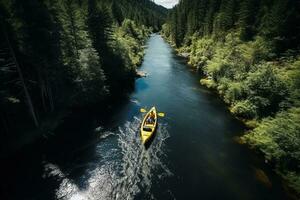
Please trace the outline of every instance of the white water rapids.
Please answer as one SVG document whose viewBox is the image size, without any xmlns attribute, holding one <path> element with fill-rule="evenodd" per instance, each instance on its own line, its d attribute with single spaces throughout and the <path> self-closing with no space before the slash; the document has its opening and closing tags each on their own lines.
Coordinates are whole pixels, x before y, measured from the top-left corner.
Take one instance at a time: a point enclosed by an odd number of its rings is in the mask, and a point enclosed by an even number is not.
<svg viewBox="0 0 300 200">
<path fill-rule="evenodd" d="M 45 164 L 46 176 L 54 176 L 62 181 L 56 192 L 57 199 L 68 200 L 83 200 L 116 199 L 134 199 L 139 193 L 143 192 L 150 195 L 148 199 L 155 199 L 155 197 L 149 192 L 153 183 L 152 180 L 153 173 L 160 179 L 172 175 L 167 166 L 161 161 L 165 156 L 164 151 L 166 151 L 164 143 L 169 136 L 166 123 L 159 125 L 154 139 L 149 148 L 147 149 L 141 144 L 141 140 L 139 134 L 140 123 L 141 123 L 140 117 L 134 117 L 133 122 L 127 122 L 115 132 L 104 131 L 98 128 L 101 141 L 97 146 L 97 152 L 102 154 L 101 158 L 88 164 L 92 167 L 97 164 L 96 168 L 91 171 L 88 167 L 85 172 L 89 178 L 85 180 L 85 175 L 82 176 L 86 186 L 83 189 L 77 186 L 73 181 L 69 179 L 67 175 L 64 175 L 56 165 L 49 163 Z M 117 145 L 113 146 L 112 144 L 108 147 L 105 141 L 111 137 L 117 137 Z"/>
</svg>

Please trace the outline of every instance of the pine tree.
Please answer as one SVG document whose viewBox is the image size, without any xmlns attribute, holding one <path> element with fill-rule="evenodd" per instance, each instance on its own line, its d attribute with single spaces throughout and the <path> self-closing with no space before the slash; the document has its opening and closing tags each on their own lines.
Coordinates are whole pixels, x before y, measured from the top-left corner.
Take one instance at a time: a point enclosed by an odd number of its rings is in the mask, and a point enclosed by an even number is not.
<svg viewBox="0 0 300 200">
<path fill-rule="evenodd" d="M 255 15 L 256 17 L 258 13 L 258 9 L 259 1 L 255 0 L 243 0 L 240 6 L 240 11 L 239 9 L 238 16 L 239 20 L 238 21 L 238 25 L 240 29 L 241 33 L 241 36 L 240 36 L 242 40 L 250 40 L 254 36 L 256 27 L 255 26 Z"/>
<path fill-rule="evenodd" d="M 204 35 L 210 35 L 212 33 L 213 29 L 213 23 L 216 12 L 218 9 L 220 5 L 219 2 L 219 0 L 210 0 L 208 6 L 208 10 L 204 19 L 203 29 Z"/>
<path fill-rule="evenodd" d="M 224 32 L 228 30 L 233 27 L 234 21 L 234 16 L 236 4 L 235 0 L 229 0 L 227 1 L 222 1 L 222 3 L 220 5 L 220 9 L 216 15 L 214 19 L 213 29 L 214 35 L 218 38 L 223 38 L 224 36 Z"/>
<path fill-rule="evenodd" d="M 87 19 L 88 13 L 88 8 L 92 12 L 90 16 L 90 23 L 97 16 L 95 12 L 85 4 L 81 4 L 75 3 L 70 0 L 66 0 L 59 2 L 60 14 L 60 21 L 63 27 L 61 44 L 62 44 L 64 64 L 69 70 L 71 74 L 71 79 L 75 83 L 76 87 L 77 93 L 74 97 L 74 103 L 80 103 L 82 98 L 84 104 L 86 101 L 87 103 L 92 91 L 98 91 L 95 93 L 103 94 L 105 88 L 104 83 L 105 77 L 103 71 L 101 67 L 100 59 L 99 55 L 93 47 L 92 41 L 88 31 Z M 98 84 L 91 86 L 90 82 L 94 82 L 93 77 Z M 91 3 L 92 1 L 88 2 Z"/>
<path fill-rule="evenodd" d="M 116 1 L 113 1 L 111 7 L 112 14 L 114 19 L 115 19 L 119 26 L 121 24 L 124 19 L 122 11 L 119 5 Z"/>
</svg>

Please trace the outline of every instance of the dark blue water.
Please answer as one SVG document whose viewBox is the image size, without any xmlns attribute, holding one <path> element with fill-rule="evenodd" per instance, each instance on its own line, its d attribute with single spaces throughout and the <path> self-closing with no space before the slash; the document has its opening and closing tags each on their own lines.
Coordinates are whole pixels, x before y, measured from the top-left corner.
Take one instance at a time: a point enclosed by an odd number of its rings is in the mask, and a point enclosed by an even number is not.
<svg viewBox="0 0 300 200">
<path fill-rule="evenodd" d="M 230 115 L 222 101 L 211 91 L 201 86 L 199 82 L 200 77 L 186 66 L 185 61 L 177 57 L 171 47 L 158 35 L 152 35 L 148 42 L 145 58 L 140 70 L 147 72 L 148 76 L 136 80 L 134 91 L 127 100 L 122 100 L 117 110 L 107 122 L 95 119 L 93 125 L 79 126 L 82 128 L 66 128 L 60 131 L 68 130 L 73 135 L 83 135 L 89 133 L 89 139 L 66 140 L 60 143 L 61 146 L 72 146 L 67 150 L 55 151 L 41 160 L 41 169 L 37 174 L 42 177 L 33 183 L 24 183 L 22 192 L 26 194 L 25 199 L 68 199 L 73 200 L 96 199 L 193 199 L 266 200 L 287 199 L 278 178 L 274 174 L 265 164 L 245 147 L 235 142 L 235 138 L 243 133 L 244 127 Z M 155 105 L 158 110 L 166 114 L 165 118 L 160 118 L 157 132 L 152 144 L 147 151 L 141 144 L 139 130 L 142 115 L 139 111 L 140 107 L 149 108 Z M 35 185 L 35 191 L 29 184 Z"/>
</svg>

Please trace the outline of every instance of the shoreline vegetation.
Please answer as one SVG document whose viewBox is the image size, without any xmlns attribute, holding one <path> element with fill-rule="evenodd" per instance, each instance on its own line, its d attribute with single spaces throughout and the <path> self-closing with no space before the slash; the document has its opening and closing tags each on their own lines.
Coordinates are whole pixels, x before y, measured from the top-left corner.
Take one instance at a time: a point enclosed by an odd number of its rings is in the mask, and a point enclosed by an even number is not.
<svg viewBox="0 0 300 200">
<path fill-rule="evenodd" d="M 148 74 L 137 70 L 143 59 L 146 40 L 152 32 L 160 31 L 166 40 L 177 50 L 179 55 L 186 58 L 189 64 L 206 77 L 200 80 L 201 84 L 216 91 L 224 101 L 233 115 L 244 122 L 249 129 L 240 139 L 240 142 L 263 154 L 265 159 L 283 179 L 299 198 L 300 194 L 300 14 L 299 10 L 300 2 L 293 0 L 243 0 L 239 1 L 201 0 L 183 0 L 166 14 L 168 10 L 150 1 L 130 0 L 96 0 L 82 1 L 60 0 L 0 0 L 0 139 L 0 157 L 8 157 L 16 151 L 43 138 L 52 137 L 56 129 L 72 111 L 98 109 L 105 112 L 105 107 L 111 105 L 113 99 L 125 94 L 137 78 Z"/>
<path fill-rule="evenodd" d="M 296 199 L 300 196 L 300 192 L 299 188 L 300 184 L 299 182 L 300 176 L 298 173 L 286 171 L 284 173 L 278 169 L 276 161 L 272 160 L 270 153 L 266 151 L 261 147 L 259 145 L 268 145 L 264 143 L 269 141 L 264 141 L 260 144 L 259 140 L 264 139 L 259 137 L 265 137 L 258 132 L 261 130 L 257 128 L 260 126 L 264 127 L 266 123 L 270 128 L 276 129 L 269 126 L 273 126 L 273 123 L 280 123 L 284 126 L 287 125 L 283 123 L 289 123 L 290 119 L 295 120 L 294 124 L 300 123 L 299 118 L 300 113 L 299 109 L 293 111 L 297 112 L 293 115 L 288 115 L 282 123 L 280 117 L 276 118 L 278 116 L 272 117 L 267 117 L 266 119 L 258 120 L 250 120 L 246 118 L 241 117 L 235 114 L 232 110 L 232 106 L 225 101 L 225 97 L 221 94 L 219 92 L 216 87 L 212 87 L 210 83 L 211 79 L 210 77 L 204 75 L 204 77 L 200 79 L 199 83 L 204 86 L 213 91 L 222 99 L 227 106 L 228 111 L 232 114 L 235 118 L 243 123 L 247 129 L 242 136 L 233 138 L 238 144 L 246 145 L 261 156 L 267 164 L 271 165 L 276 173 L 281 177 L 288 188 L 285 188 L 289 194 L 292 199 Z M 176 45 L 165 37 L 164 38 L 174 49 L 179 57 L 186 59 L 186 64 L 197 71 L 197 73 L 204 73 L 194 65 L 191 65 L 189 61 L 189 53 L 181 50 L 183 49 L 176 48 Z M 279 114 L 282 118 L 287 113 L 281 112 Z M 282 132 L 287 131 L 285 130 L 281 130 Z M 267 176 L 265 179 L 268 180 Z M 280 129 L 281 127 L 276 127 Z"/>
<path fill-rule="evenodd" d="M 0 38 L 1 42 L 0 49 L 0 79 L 2 83 L 0 87 L 0 132 L 1 142 L 0 156 L 7 156 L 17 150 L 42 138 L 52 137 L 56 129 L 70 113 L 82 110 L 93 110 L 92 107 L 97 107 L 98 111 L 105 112 L 106 108 L 116 99 L 130 91 L 137 75 L 136 70 L 141 63 L 144 55 L 145 44 L 151 33 L 159 30 L 166 15 L 166 9 L 149 1 L 125 0 L 121 4 L 116 0 L 102 0 L 76 1 L 64 0 L 60 1 L 38 0 L 21 1 L 17 0 L 0 0 Z"/>
<path fill-rule="evenodd" d="M 299 47 L 300 35 L 299 26 L 300 14 L 295 8 L 297 3 L 290 1 L 285 2 L 274 0 L 269 3 L 265 1 L 252 1 L 244 0 L 238 3 L 233 1 L 224 2 L 200 0 L 200 2 L 191 0 L 183 0 L 171 10 L 161 32 L 164 37 L 177 51 L 178 55 L 187 59 L 187 64 L 191 65 L 204 76 L 199 82 L 208 88 L 215 90 L 228 106 L 231 113 L 249 128 L 240 138 L 239 142 L 247 145 L 255 151 L 263 154 L 265 162 L 269 163 L 282 178 L 298 199 L 300 195 L 300 84 L 300 55 Z"/>
</svg>

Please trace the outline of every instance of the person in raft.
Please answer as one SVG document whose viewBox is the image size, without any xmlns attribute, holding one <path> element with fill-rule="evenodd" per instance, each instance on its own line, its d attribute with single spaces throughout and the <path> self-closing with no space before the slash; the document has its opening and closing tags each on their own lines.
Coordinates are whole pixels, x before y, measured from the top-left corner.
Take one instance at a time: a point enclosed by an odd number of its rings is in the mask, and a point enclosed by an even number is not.
<svg viewBox="0 0 300 200">
<path fill-rule="evenodd" d="M 153 112 L 152 111 L 146 121 L 148 125 L 149 124 L 154 124 L 155 120 L 155 117 Z"/>
</svg>

